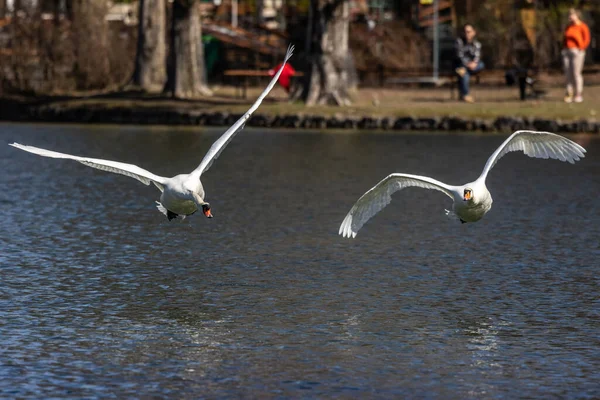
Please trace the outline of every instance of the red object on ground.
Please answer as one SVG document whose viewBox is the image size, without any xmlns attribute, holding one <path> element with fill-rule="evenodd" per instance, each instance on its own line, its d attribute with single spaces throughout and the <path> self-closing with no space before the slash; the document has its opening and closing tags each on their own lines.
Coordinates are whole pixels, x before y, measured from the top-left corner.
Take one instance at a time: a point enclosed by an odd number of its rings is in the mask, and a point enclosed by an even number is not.
<svg viewBox="0 0 600 400">
<path fill-rule="evenodd" d="M 278 80 L 279 84 L 288 92 L 290 91 L 291 77 L 295 75 L 296 71 L 289 63 L 286 63 Z M 282 63 L 281 63 L 269 71 L 269 76 L 274 76 L 281 67 Z"/>
</svg>

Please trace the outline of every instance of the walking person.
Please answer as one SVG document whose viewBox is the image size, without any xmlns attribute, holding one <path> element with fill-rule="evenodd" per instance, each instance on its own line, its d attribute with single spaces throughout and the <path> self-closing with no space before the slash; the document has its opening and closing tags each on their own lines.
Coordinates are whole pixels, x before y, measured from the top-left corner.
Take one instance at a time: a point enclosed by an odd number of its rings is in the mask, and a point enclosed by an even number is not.
<svg viewBox="0 0 600 400">
<path fill-rule="evenodd" d="M 461 36 L 457 38 L 455 46 L 456 54 L 455 69 L 458 79 L 458 86 L 461 100 L 470 103 L 474 102 L 473 98 L 469 93 L 469 83 L 471 75 L 477 74 L 485 67 L 481 59 L 481 43 L 475 39 L 476 32 L 472 24 L 464 24 L 463 31 Z"/>
<path fill-rule="evenodd" d="M 582 72 L 585 59 L 586 50 L 590 43 L 590 34 L 589 27 L 581 20 L 579 12 L 573 8 L 569 10 L 569 24 L 566 29 L 564 35 L 564 47 L 562 51 L 562 56 L 566 79 L 566 95 L 564 101 L 568 103 L 575 102 L 580 104 L 583 100 L 583 77 Z"/>
</svg>

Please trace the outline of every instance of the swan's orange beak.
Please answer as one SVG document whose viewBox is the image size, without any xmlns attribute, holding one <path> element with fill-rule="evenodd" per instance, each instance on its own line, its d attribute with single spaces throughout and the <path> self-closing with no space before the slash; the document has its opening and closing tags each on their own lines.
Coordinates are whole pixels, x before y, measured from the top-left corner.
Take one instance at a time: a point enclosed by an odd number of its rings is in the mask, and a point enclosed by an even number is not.
<svg viewBox="0 0 600 400">
<path fill-rule="evenodd" d="M 209 206 L 205 205 L 202 206 L 204 215 L 208 218 L 212 218 L 213 216 L 211 212 L 211 210 Z"/>
<path fill-rule="evenodd" d="M 467 189 L 464 192 L 464 201 L 468 201 L 472 199 L 472 191 Z"/>
</svg>

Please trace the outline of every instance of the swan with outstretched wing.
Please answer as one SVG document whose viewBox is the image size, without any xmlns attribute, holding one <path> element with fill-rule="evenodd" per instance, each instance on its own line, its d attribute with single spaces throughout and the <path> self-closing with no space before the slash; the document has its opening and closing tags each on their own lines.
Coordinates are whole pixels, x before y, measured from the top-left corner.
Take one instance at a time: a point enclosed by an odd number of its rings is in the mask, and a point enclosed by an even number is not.
<svg viewBox="0 0 600 400">
<path fill-rule="evenodd" d="M 183 218 L 201 209 L 206 217 L 212 218 L 211 208 L 209 203 L 205 201 L 205 193 L 200 179 L 202 174 L 207 171 L 223 150 L 238 132 L 242 130 L 245 124 L 274 86 L 279 78 L 285 65 L 292 55 L 295 47 L 289 46 L 283 64 L 265 89 L 247 112 L 228 129 L 210 148 L 198 167 L 189 174 L 183 174 L 170 178 L 159 176 L 137 166 L 130 164 L 107 160 L 75 156 L 30 146 L 14 143 L 9 145 L 22 150 L 45 157 L 74 160 L 91 167 L 131 177 L 147 185 L 154 184 L 162 193 L 157 208 L 170 220 L 179 217 Z"/>
<path fill-rule="evenodd" d="M 509 152 L 520 151 L 531 157 L 546 159 L 550 158 L 573 163 L 584 157 L 585 149 L 576 143 L 562 136 L 547 132 L 528 131 L 522 130 L 514 133 L 498 147 L 488 160 L 482 173 L 476 181 L 460 186 L 452 186 L 428 177 L 397 173 L 389 175 L 362 196 L 354 205 L 344 219 L 339 229 L 339 235 L 355 238 L 359 230 L 368 220 L 390 203 L 392 194 L 407 187 L 418 187 L 437 190 L 443 192 L 453 200 L 453 210 L 446 213 L 457 218 L 463 223 L 479 221 L 492 207 L 492 198 L 485 184 L 488 173 L 500 158 Z"/>
</svg>

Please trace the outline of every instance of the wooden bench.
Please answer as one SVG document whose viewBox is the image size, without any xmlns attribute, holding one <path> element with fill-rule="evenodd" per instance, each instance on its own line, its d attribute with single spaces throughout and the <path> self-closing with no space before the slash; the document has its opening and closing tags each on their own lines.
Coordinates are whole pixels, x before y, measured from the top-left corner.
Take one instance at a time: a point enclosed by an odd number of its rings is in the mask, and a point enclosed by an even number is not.
<svg viewBox="0 0 600 400">
<path fill-rule="evenodd" d="M 458 92 L 458 87 L 457 74 L 453 71 L 440 71 L 436 80 L 432 75 L 426 75 L 429 71 L 424 72 L 420 71 L 415 72 L 411 71 L 402 71 L 402 77 L 395 77 L 385 78 L 380 74 L 380 86 L 383 87 L 390 84 L 414 84 L 438 87 L 448 86 L 450 90 L 450 98 L 455 99 L 455 91 Z M 471 83 L 480 84 L 480 75 L 483 71 L 472 77 Z"/>
<path fill-rule="evenodd" d="M 536 98 L 543 95 L 547 92 L 536 86 L 536 71 L 532 69 L 484 69 L 471 78 L 471 84 L 479 85 L 483 79 L 489 81 L 497 80 L 503 86 L 507 85 L 506 78 L 507 72 L 513 70 L 513 74 L 514 82 L 508 86 L 516 85 L 519 91 L 519 99 L 526 100 L 528 94 Z M 458 85 L 457 76 L 454 71 L 447 71 L 439 75 L 444 77 L 449 84 L 451 93 L 451 99 L 455 99 L 455 90 L 458 94 Z"/>
<path fill-rule="evenodd" d="M 458 77 L 455 71 L 445 71 L 440 73 L 440 77 L 445 78 L 446 82 L 449 86 L 450 90 L 450 98 L 453 100 L 458 97 Z M 486 75 L 485 69 L 475 75 L 471 77 L 470 83 L 478 85 L 481 83 L 481 77 Z"/>
<path fill-rule="evenodd" d="M 247 98 L 247 89 L 249 85 L 249 79 L 255 77 L 272 77 L 269 73 L 270 70 L 250 70 L 234 69 L 230 70 L 225 70 L 223 74 L 225 76 L 233 77 L 237 80 L 236 91 L 236 96 L 239 89 L 239 97 L 245 99 Z M 292 81 L 305 75 L 301 72 L 297 72 L 291 77 Z"/>
</svg>

